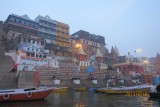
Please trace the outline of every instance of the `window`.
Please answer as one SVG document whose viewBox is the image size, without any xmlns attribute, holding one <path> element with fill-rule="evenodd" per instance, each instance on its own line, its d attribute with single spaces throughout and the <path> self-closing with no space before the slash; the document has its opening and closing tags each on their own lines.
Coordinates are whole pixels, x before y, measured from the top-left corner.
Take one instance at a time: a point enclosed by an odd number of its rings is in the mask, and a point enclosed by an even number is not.
<svg viewBox="0 0 160 107">
<path fill-rule="evenodd" d="M 30 53 L 27 53 L 27 56 L 30 56 Z"/>
<path fill-rule="evenodd" d="M 46 58 L 46 55 L 44 55 L 43 58 Z"/>
<path fill-rule="evenodd" d="M 29 50 L 30 50 L 30 48 L 26 49 Z"/>
<path fill-rule="evenodd" d="M 123 67 L 123 71 L 124 70 L 127 68 Z"/>
<path fill-rule="evenodd" d="M 16 36 L 15 35 L 15 33 L 12 33 L 12 37 Z"/>
<path fill-rule="evenodd" d="M 34 51 L 34 49 L 31 50 Z"/>
<path fill-rule="evenodd" d="M 32 57 L 36 56 L 32 53 L 31 56 Z"/>
<path fill-rule="evenodd" d="M 38 57 L 37 53 L 36 56 L 37 57 Z"/>
<path fill-rule="evenodd" d="M 42 58 L 42 55 L 39 55 L 39 58 Z"/>
</svg>

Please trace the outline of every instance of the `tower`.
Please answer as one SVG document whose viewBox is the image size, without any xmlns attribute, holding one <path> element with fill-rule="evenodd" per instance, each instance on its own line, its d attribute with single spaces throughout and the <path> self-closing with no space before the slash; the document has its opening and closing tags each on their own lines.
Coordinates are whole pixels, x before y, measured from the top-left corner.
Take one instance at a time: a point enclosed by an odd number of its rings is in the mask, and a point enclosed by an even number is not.
<svg viewBox="0 0 160 107">
<path fill-rule="evenodd" d="M 99 47 L 97 50 L 96 56 L 96 60 L 97 62 L 102 63 L 103 61 L 103 54 L 101 53 Z"/>
<path fill-rule="evenodd" d="M 87 56 L 85 52 L 84 54 L 83 48 L 84 47 L 80 46 L 78 52 L 78 59 L 77 57 L 78 61 L 85 61 Z"/>
</svg>

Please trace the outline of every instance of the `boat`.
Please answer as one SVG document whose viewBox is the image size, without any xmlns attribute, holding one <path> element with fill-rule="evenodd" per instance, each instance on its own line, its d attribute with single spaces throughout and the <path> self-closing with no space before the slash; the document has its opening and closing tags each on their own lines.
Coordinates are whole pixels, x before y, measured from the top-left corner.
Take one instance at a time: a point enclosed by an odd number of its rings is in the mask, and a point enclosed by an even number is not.
<svg viewBox="0 0 160 107">
<path fill-rule="evenodd" d="M 0 90 L 0 102 L 9 101 L 21 101 L 36 100 L 43 99 L 49 95 L 53 90 L 55 88 L 51 87 L 40 87 L 36 88 L 32 88 L 18 89 Z"/>
<path fill-rule="evenodd" d="M 150 97 L 151 98 L 160 98 L 160 92 L 151 92 L 149 93 Z"/>
<path fill-rule="evenodd" d="M 85 91 L 87 89 L 84 87 L 80 87 L 78 88 L 74 88 L 75 91 Z"/>
<path fill-rule="evenodd" d="M 147 85 L 139 85 L 141 86 L 136 86 L 124 87 L 126 86 L 118 87 L 110 87 L 100 88 L 96 90 L 98 92 L 105 93 L 109 95 L 115 95 L 113 94 L 118 95 L 129 95 L 127 96 L 134 94 L 138 94 L 139 95 L 145 93 L 143 94 L 147 93 L 147 95 L 150 91 L 151 86 Z"/>
<path fill-rule="evenodd" d="M 53 92 L 66 92 L 68 89 L 68 87 L 55 87 L 53 90 Z"/>
<path fill-rule="evenodd" d="M 157 92 L 157 87 L 159 87 L 160 89 L 160 85 L 153 85 L 151 88 L 151 90 L 149 94 L 150 96 L 150 98 L 160 98 L 160 90 L 158 91 Z"/>
<path fill-rule="evenodd" d="M 96 92 L 97 89 L 100 89 L 98 88 L 89 88 L 88 90 L 91 92 Z"/>
</svg>

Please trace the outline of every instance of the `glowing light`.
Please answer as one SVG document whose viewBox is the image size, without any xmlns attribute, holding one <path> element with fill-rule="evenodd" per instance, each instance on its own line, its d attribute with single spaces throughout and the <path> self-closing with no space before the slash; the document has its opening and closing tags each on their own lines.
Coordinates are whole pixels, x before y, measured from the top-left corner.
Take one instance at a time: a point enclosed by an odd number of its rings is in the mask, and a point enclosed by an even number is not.
<svg viewBox="0 0 160 107">
<path fill-rule="evenodd" d="M 80 48 L 82 45 L 78 43 L 78 44 L 75 45 L 76 48 Z"/>
<path fill-rule="evenodd" d="M 147 64 L 149 62 L 146 60 L 144 60 L 144 64 Z"/>
<path fill-rule="evenodd" d="M 142 49 L 137 49 L 134 51 L 138 53 L 142 51 Z"/>
</svg>

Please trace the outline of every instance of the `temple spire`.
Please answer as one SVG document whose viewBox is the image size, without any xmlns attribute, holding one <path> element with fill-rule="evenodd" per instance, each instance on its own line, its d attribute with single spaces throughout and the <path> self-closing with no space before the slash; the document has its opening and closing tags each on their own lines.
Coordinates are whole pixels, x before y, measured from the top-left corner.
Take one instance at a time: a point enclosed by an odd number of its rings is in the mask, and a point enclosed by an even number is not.
<svg viewBox="0 0 160 107">
<path fill-rule="evenodd" d="M 96 57 L 103 57 L 103 54 L 101 53 L 99 47 L 97 50 Z"/>
<path fill-rule="evenodd" d="M 118 57 L 119 55 L 119 51 L 116 45 L 115 46 L 115 51 L 117 55 Z"/>
<path fill-rule="evenodd" d="M 86 55 L 84 52 L 83 48 L 84 47 L 80 46 L 78 52 L 78 54 L 82 54 Z"/>
</svg>

